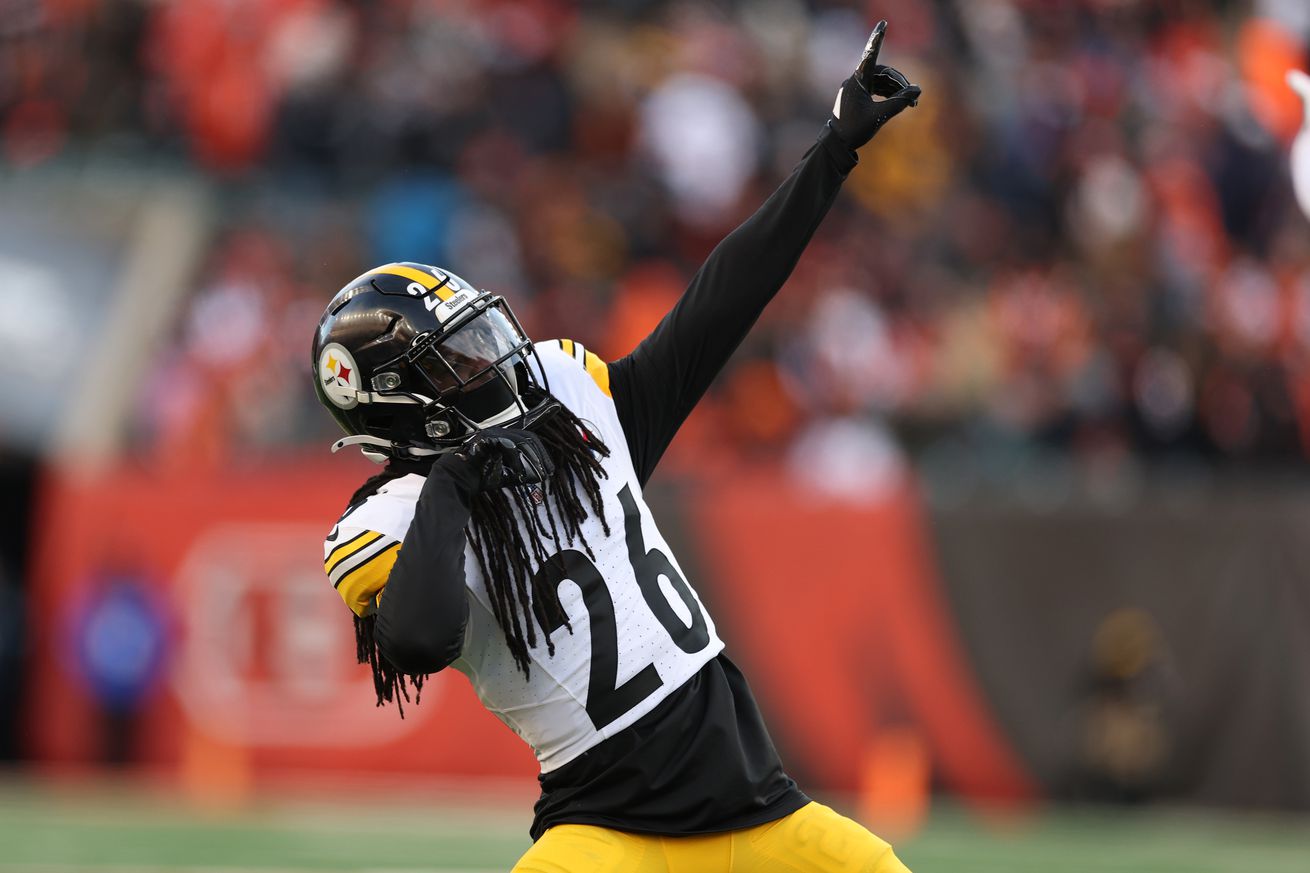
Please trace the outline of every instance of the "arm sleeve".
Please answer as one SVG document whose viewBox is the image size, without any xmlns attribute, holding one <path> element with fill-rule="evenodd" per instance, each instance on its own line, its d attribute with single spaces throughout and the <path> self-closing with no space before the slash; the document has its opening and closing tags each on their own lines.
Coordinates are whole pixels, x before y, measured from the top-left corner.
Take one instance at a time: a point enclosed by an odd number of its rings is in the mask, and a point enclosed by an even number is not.
<svg viewBox="0 0 1310 873">
<path fill-rule="evenodd" d="M 435 463 L 421 491 L 414 516 L 392 568 L 378 607 L 375 635 L 380 653 L 400 672 L 424 675 L 442 670 L 460 656 L 468 615 L 464 564 L 465 528 L 470 518 L 470 502 L 477 475 L 460 459 L 452 456 Z"/>
<path fill-rule="evenodd" d="M 650 335 L 627 356 L 609 365 L 610 388 L 640 481 L 645 483 L 684 420 L 771 300 L 785 282 L 857 160 L 856 155 L 827 127 L 788 178 L 749 219 L 722 240 L 694 277 L 685 293 Z"/>
</svg>

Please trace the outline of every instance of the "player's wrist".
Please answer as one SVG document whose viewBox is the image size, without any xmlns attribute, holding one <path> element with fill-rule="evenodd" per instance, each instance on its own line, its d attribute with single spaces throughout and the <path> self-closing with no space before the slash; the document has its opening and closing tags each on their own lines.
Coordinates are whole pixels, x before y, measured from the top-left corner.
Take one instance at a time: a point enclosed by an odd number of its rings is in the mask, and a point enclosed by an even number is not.
<svg viewBox="0 0 1310 873">
<path fill-rule="evenodd" d="M 466 454 L 459 452 L 451 452 L 442 455 L 432 467 L 432 472 L 439 479 L 444 478 L 453 484 L 461 499 L 467 504 L 482 490 L 483 465 L 474 461 Z M 429 481 L 434 477 L 430 476 Z"/>
<path fill-rule="evenodd" d="M 828 155 L 836 168 L 843 176 L 848 174 L 857 165 L 859 160 L 857 151 L 849 145 L 834 126 L 830 118 L 819 134 L 818 141 L 819 145 Z"/>
</svg>

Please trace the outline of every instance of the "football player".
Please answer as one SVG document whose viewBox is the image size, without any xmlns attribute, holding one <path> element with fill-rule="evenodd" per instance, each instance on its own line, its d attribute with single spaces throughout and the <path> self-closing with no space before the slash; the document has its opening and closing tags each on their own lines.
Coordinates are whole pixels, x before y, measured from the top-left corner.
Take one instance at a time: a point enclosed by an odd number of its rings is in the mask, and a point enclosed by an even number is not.
<svg viewBox="0 0 1310 873">
<path fill-rule="evenodd" d="M 372 666 L 379 700 L 406 701 L 425 676 L 449 667 L 466 674 L 483 704 L 534 749 L 540 764 L 541 793 L 530 832 L 535 842 L 514 869 L 523 873 L 606 871 L 905 871 L 887 843 L 804 794 L 784 772 L 746 681 L 726 655 L 713 620 L 692 588 L 644 502 L 642 490 L 676 431 L 789 274 L 857 160 L 856 152 L 889 120 L 918 100 L 920 89 L 877 59 L 886 24 L 878 23 L 855 73 L 842 84 L 825 128 L 791 175 L 754 215 L 720 242 L 664 321 L 626 357 L 608 363 L 573 340 L 530 343 L 506 302 L 442 268 L 398 262 L 367 271 L 337 292 L 320 322 L 312 350 L 318 397 L 348 433 L 333 449 L 354 445 L 387 467 L 358 491 L 325 542 L 325 570 L 356 617 L 358 657 Z"/>
</svg>

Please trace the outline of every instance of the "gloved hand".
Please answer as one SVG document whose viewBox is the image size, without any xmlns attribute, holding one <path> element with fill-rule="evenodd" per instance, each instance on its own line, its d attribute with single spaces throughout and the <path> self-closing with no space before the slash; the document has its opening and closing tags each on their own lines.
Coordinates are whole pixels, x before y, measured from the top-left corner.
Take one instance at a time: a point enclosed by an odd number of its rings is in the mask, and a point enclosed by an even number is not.
<svg viewBox="0 0 1310 873">
<path fill-rule="evenodd" d="M 540 438 L 532 432 L 518 429 L 492 427 L 480 430 L 463 443 L 454 455 L 464 459 L 480 475 L 479 490 L 484 491 L 543 482 L 554 470 L 554 464 Z"/>
<path fill-rule="evenodd" d="M 838 93 L 828 125 L 849 148 L 856 150 L 868 142 L 884 124 L 907 107 L 916 105 L 921 92 L 920 87 L 911 83 L 896 69 L 876 63 L 888 23 L 884 20 L 876 25 L 867 42 L 862 59 L 853 75 L 844 82 Z M 885 99 L 874 100 L 874 95 Z"/>
</svg>

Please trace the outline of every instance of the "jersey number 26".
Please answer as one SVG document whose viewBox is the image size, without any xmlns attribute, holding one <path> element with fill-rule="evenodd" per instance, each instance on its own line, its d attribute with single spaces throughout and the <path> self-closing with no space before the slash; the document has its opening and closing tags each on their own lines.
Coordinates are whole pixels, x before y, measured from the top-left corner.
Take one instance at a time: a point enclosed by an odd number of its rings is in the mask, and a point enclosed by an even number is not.
<svg viewBox="0 0 1310 873">
<path fill-rule="evenodd" d="M 601 573 L 584 553 L 569 548 L 544 564 L 537 573 L 537 581 L 555 585 L 569 579 L 579 586 L 590 621 L 591 641 L 590 679 L 586 705 L 588 716 L 598 730 L 619 718 L 661 687 L 664 683 L 654 664 L 648 664 L 628 680 L 617 686 L 618 644 L 613 600 Z M 696 598 L 667 555 L 657 549 L 646 550 L 641 525 L 640 513 L 629 486 L 625 485 L 619 496 L 625 514 L 625 536 L 630 559 L 640 591 L 647 605 L 678 647 L 688 654 L 702 650 L 710 641 L 705 617 Z M 659 576 L 666 577 L 693 619 L 690 626 L 684 624 L 660 587 Z M 562 620 L 546 630 L 552 633 L 564 626 Z"/>
</svg>

